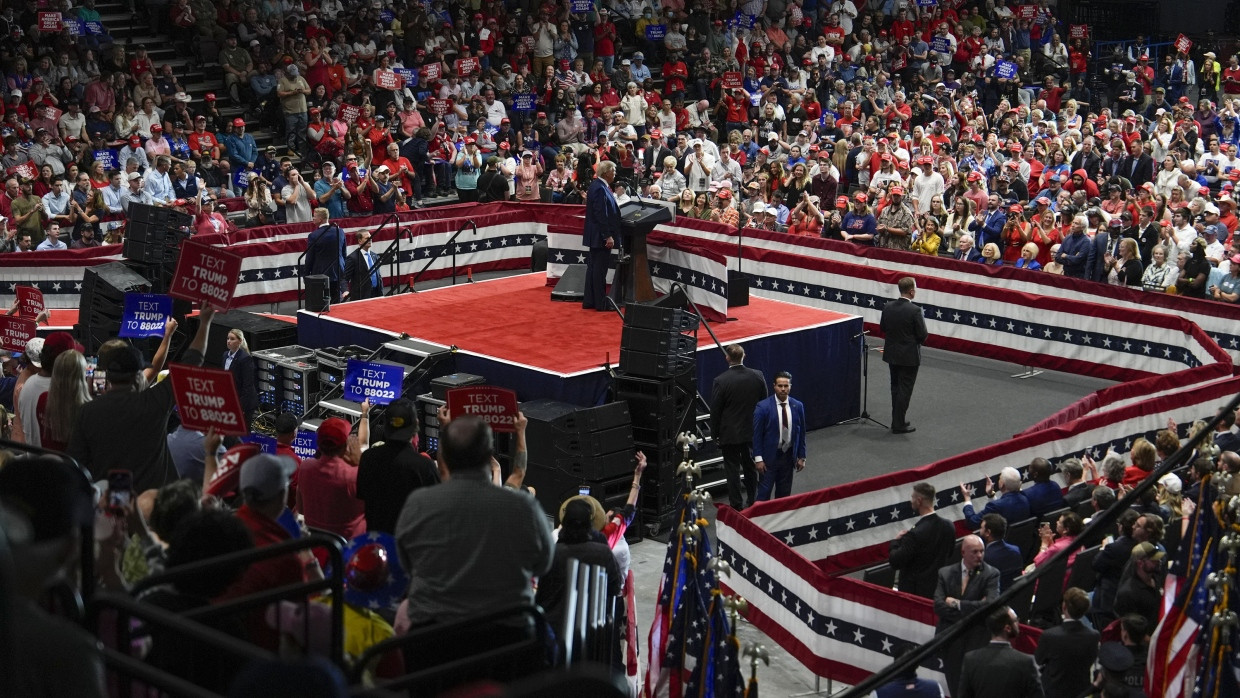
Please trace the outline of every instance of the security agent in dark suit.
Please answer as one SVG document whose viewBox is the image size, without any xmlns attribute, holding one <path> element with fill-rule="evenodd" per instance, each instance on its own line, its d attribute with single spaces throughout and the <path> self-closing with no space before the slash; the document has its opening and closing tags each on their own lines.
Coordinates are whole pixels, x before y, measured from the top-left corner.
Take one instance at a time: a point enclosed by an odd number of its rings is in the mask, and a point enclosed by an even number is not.
<svg viewBox="0 0 1240 698">
<path fill-rule="evenodd" d="M 1041 669 L 1043 686 L 1047 694 L 1053 698 L 1075 698 L 1090 689 L 1091 669 L 1097 655 L 1100 637 L 1099 632 L 1085 625 L 1081 620 L 1089 608 L 1089 597 L 1081 588 L 1073 587 L 1064 591 L 1062 605 L 1063 621 L 1060 625 L 1045 629 L 1039 639 L 1035 655 L 1035 661 Z"/>
<path fill-rule="evenodd" d="M 928 337 L 922 309 L 912 301 L 916 293 L 916 283 L 912 277 L 903 277 L 898 282 L 900 298 L 887 303 L 882 312 L 880 326 L 886 338 L 882 359 L 889 365 L 891 383 L 892 405 L 892 432 L 898 434 L 915 432 L 915 428 L 907 422 L 906 414 L 914 387 L 921 359 L 921 346 Z"/>
<path fill-rule="evenodd" d="M 344 278 L 344 271 L 346 252 L 345 234 L 339 226 L 329 222 L 329 214 L 327 209 L 322 207 L 314 209 L 313 218 L 317 228 L 308 236 L 305 265 L 305 275 L 325 275 L 329 280 L 332 303 L 339 303 L 341 299 L 340 281 Z"/>
<path fill-rule="evenodd" d="M 1020 635 L 1019 619 L 1010 607 L 1005 606 L 996 610 L 987 617 L 986 626 L 991 635 L 989 645 L 969 652 L 965 657 L 958 691 L 951 693 L 956 698 L 985 698 L 993 696 L 1003 696 L 1007 698 L 1042 698 L 1044 694 L 1037 668 L 1032 657 L 1013 648 L 1010 642 Z"/>
<path fill-rule="evenodd" d="M 774 395 L 759 402 L 755 408 L 753 420 L 753 450 L 756 470 L 762 475 L 755 497 L 758 502 L 776 498 L 790 495 L 794 471 L 804 470 L 806 457 L 806 427 L 804 404 L 790 396 L 791 386 L 791 374 L 781 371 L 774 376 Z"/>
<path fill-rule="evenodd" d="M 739 511 L 754 502 L 758 478 L 751 453 L 754 409 L 758 402 L 767 397 L 767 387 L 762 372 L 742 365 L 745 354 L 742 345 L 732 344 L 724 348 L 729 367 L 714 379 L 711 394 L 711 428 L 714 438 L 720 445 L 727 478 L 730 505 Z M 742 497 L 741 480 L 742 472 L 744 476 L 744 490 L 747 496 Z"/>
<path fill-rule="evenodd" d="M 1122 159 L 1120 164 L 1119 175 L 1129 180 L 1133 187 L 1138 187 L 1153 180 L 1153 162 L 1152 157 L 1144 153 L 1141 139 L 1134 139 L 1129 145 L 1129 155 Z"/>
<path fill-rule="evenodd" d="M 945 566 L 938 570 L 934 600 L 934 610 L 939 620 L 936 626 L 936 634 L 944 631 L 975 610 L 995 599 L 999 594 L 999 571 L 984 562 L 984 544 L 980 537 L 971 534 L 962 540 L 961 562 Z M 985 645 L 987 633 L 985 628 L 979 625 L 974 627 L 941 649 L 944 670 L 952 695 L 956 695 L 954 688 L 959 686 L 963 659 L 967 652 Z"/>
<path fill-rule="evenodd" d="M 382 296 L 383 285 L 378 256 L 372 253 L 373 239 L 370 232 L 362 232 L 359 236 L 359 247 L 347 256 L 343 274 L 349 285 L 348 300 L 353 301 Z"/>
<path fill-rule="evenodd" d="M 1025 565 L 1023 552 L 1014 545 L 1005 541 L 1007 522 L 1001 514 L 991 513 L 983 516 L 977 533 L 985 543 L 984 562 L 1000 571 L 1000 591 L 1005 590 L 1022 571 Z"/>
<path fill-rule="evenodd" d="M 254 360 L 248 351 L 248 345 L 241 330 L 234 328 L 229 330 L 226 339 L 227 348 L 222 359 L 222 366 L 232 374 L 242 409 L 245 415 L 247 429 L 251 425 L 259 404 L 256 369 Z"/>
<path fill-rule="evenodd" d="M 944 566 L 954 547 L 955 527 L 951 522 L 934 512 L 935 492 L 934 486 L 925 481 L 914 485 L 910 499 L 911 506 L 920 518 L 913 528 L 901 532 L 890 544 L 889 561 L 893 569 L 899 572 L 899 590 L 929 599 L 933 598 L 938 570 Z"/>
<path fill-rule="evenodd" d="M 611 248 L 620 244 L 621 220 L 619 207 L 610 188 L 616 174 L 614 162 L 605 160 L 598 164 L 595 179 L 591 182 L 587 191 L 585 221 L 583 231 L 583 244 L 588 248 L 583 308 L 606 312 L 609 308 L 606 302 L 606 277 Z"/>
</svg>

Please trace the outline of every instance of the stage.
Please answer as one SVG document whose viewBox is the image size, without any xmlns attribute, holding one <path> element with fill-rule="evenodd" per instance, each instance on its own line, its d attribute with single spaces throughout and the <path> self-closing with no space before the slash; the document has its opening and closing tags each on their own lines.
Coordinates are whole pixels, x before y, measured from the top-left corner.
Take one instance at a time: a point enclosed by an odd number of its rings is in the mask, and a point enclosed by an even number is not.
<svg viewBox="0 0 1240 698">
<path fill-rule="evenodd" d="M 545 273 L 532 273 L 475 283 L 465 283 L 426 291 L 336 305 L 325 313 L 298 311 L 298 343 L 314 348 L 355 344 L 374 349 L 403 333 L 430 343 L 457 347 L 456 371 L 481 375 L 490 383 L 516 390 L 521 401 L 546 397 L 588 407 L 605 401 L 608 387 L 607 363 L 614 367 L 619 358 L 622 320 L 616 313 L 585 310 L 576 304 L 551 301 Z M 793 374 L 793 395 L 806 403 L 809 428 L 827 426 L 860 414 L 860 317 L 751 296 L 751 305 L 727 309 L 730 322 L 710 324 L 722 344 L 741 342 L 747 351 L 746 365 L 762 370 L 769 380 L 777 370 Z M 707 397 L 714 378 L 727 364 L 704 327 L 698 331 L 698 390 Z"/>
</svg>

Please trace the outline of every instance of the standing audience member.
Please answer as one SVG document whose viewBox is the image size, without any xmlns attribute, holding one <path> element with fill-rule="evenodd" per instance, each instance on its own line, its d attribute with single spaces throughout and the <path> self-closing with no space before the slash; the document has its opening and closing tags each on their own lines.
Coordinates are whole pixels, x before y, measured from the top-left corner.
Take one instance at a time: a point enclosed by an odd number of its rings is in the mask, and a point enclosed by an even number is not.
<svg viewBox="0 0 1240 698">
<path fill-rule="evenodd" d="M 901 531 L 891 543 L 889 558 L 891 566 L 899 572 L 899 590 L 927 598 L 933 598 L 938 570 L 944 566 L 954 546 L 955 536 L 955 526 L 949 521 L 934 512 L 935 492 L 934 486 L 926 482 L 914 484 L 910 498 L 910 506 L 919 518 L 913 528 Z"/>
<path fill-rule="evenodd" d="M 358 470 L 355 455 L 350 453 L 350 424 L 344 419 L 333 417 L 323 421 L 317 429 L 318 457 L 304 461 L 297 469 L 297 509 L 305 518 L 306 526 L 327 531 L 351 540 L 366 531 L 364 505 L 357 497 Z"/>
<path fill-rule="evenodd" d="M 1089 597 L 1081 588 L 1073 587 L 1064 591 L 1062 605 L 1063 623 L 1044 630 L 1038 642 L 1035 659 L 1041 670 L 1042 683 L 1048 694 L 1054 696 L 1079 696 L 1089 689 L 1092 667 L 1097 657 L 1100 636 L 1098 631 L 1088 626 L 1081 620 L 1089 609 Z"/>
<path fill-rule="evenodd" d="M 727 480 L 729 501 L 732 507 L 739 511 L 754 503 L 758 479 L 753 459 L 752 446 L 754 408 L 767 394 L 765 379 L 761 371 L 744 366 L 744 348 L 738 344 L 730 344 L 723 350 L 729 367 L 714 379 L 711 394 L 711 430 L 722 452 Z"/>
<path fill-rule="evenodd" d="M 414 402 L 402 397 L 389 404 L 383 415 L 384 425 L 382 440 L 374 444 L 362 454 L 356 476 L 357 498 L 363 502 L 367 531 L 382 532 L 395 532 L 402 507 L 411 493 L 418 489 L 440 484 L 439 472 L 432 460 L 417 450 L 418 422 Z"/>
</svg>

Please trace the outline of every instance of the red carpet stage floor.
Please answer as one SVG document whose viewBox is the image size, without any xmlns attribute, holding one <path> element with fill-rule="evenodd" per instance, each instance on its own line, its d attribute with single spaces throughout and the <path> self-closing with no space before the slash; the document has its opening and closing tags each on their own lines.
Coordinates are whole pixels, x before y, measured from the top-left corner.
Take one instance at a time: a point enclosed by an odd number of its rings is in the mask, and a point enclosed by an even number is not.
<svg viewBox="0 0 1240 698">
<path fill-rule="evenodd" d="M 551 301 L 544 273 L 535 273 L 337 305 L 326 313 L 299 312 L 299 342 L 309 348 L 355 344 L 373 348 L 403 333 L 428 342 L 459 347 L 456 370 L 482 375 L 490 382 L 517 390 L 520 399 L 552 398 L 586 406 L 602 401 L 608 385 L 604 362 L 618 363 L 623 321 L 616 313 L 584 310 L 577 304 Z M 767 376 L 786 369 L 794 374 L 794 395 L 822 403 L 810 426 L 824 426 L 856 415 L 859 410 L 859 317 L 753 297 L 749 306 L 728 309 L 735 321 L 710 325 L 722 343 L 742 342 L 748 353 L 747 365 L 762 369 Z M 726 365 L 704 328 L 698 332 L 699 387 L 706 396 L 714 377 Z"/>
</svg>

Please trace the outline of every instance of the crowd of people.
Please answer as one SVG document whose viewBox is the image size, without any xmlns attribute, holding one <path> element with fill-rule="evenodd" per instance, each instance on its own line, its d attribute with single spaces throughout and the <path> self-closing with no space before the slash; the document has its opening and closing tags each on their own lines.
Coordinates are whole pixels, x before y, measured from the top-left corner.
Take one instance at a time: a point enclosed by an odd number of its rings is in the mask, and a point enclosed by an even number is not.
<svg viewBox="0 0 1240 698">
<path fill-rule="evenodd" d="M 1217 58 L 1222 46 L 1179 47 L 1136 37 L 1094 57 L 1088 27 L 1066 23 L 1050 3 L 942 2 L 927 6 L 888 2 L 754 0 L 706 9 L 682 3 L 448 3 L 177 3 L 153 6 L 159 24 L 211 51 L 224 77 L 224 88 L 197 101 L 184 91 L 172 66 L 155 67 L 143 48 L 27 33 L 2 62 L 11 97 L 4 103 L 6 191 L 0 198 L 10 250 L 35 249 L 51 236 L 76 246 L 119 240 L 128 202 L 181 206 L 203 214 L 199 230 L 229 229 L 219 198 L 241 197 L 245 225 L 307 221 L 317 205 L 336 218 L 411 209 L 444 194 L 465 201 L 581 201 L 600 161 L 616 163 L 616 193 L 673 200 L 684 217 L 1052 273 L 1233 303 L 1240 300 L 1240 273 L 1232 273 L 1235 232 L 1240 61 Z M 259 149 L 246 123 L 272 126 L 283 146 Z M 27 11 L 8 20 L 21 28 L 35 17 Z"/>
</svg>

